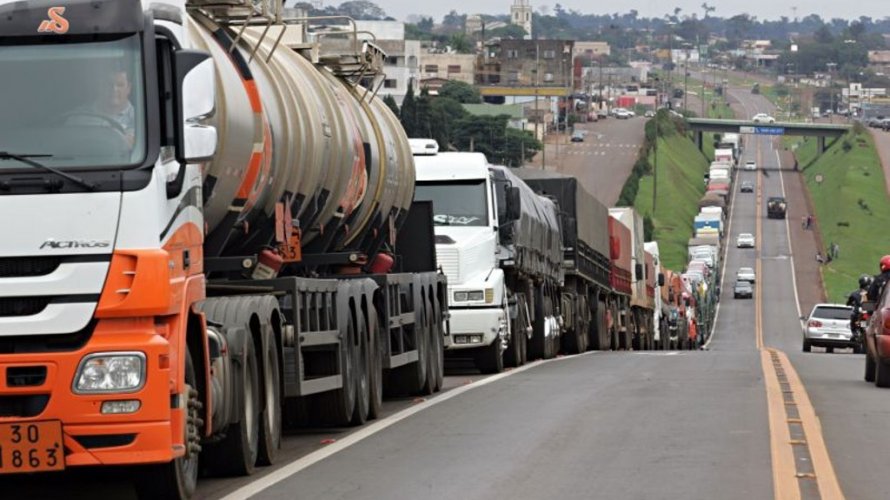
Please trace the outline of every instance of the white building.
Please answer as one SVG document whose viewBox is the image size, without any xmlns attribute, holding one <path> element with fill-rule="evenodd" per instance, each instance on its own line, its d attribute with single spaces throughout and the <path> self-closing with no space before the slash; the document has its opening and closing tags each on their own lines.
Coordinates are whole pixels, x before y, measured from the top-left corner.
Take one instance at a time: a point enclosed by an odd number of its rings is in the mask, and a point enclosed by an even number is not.
<svg viewBox="0 0 890 500">
<path fill-rule="evenodd" d="M 530 40 L 532 33 L 532 18 L 533 10 L 529 0 L 514 0 L 514 3 L 511 7 L 511 24 L 518 25 L 525 29 L 526 34 L 525 39 Z"/>
</svg>

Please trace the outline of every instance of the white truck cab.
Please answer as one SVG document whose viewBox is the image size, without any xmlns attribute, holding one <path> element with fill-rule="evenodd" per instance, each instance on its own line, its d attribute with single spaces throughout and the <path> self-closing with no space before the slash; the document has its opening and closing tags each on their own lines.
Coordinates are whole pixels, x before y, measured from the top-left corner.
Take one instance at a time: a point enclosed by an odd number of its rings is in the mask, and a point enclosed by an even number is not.
<svg viewBox="0 0 890 500">
<path fill-rule="evenodd" d="M 496 344 L 502 352 L 509 338 L 509 328 L 504 273 L 499 264 L 500 244 L 499 237 L 498 202 L 492 177 L 486 157 L 480 153 L 439 152 L 435 140 L 411 139 L 416 167 L 416 184 L 415 199 L 433 201 L 437 259 L 439 266 L 448 278 L 449 302 L 451 306 L 450 333 L 444 346 L 449 350 L 483 348 Z"/>
</svg>

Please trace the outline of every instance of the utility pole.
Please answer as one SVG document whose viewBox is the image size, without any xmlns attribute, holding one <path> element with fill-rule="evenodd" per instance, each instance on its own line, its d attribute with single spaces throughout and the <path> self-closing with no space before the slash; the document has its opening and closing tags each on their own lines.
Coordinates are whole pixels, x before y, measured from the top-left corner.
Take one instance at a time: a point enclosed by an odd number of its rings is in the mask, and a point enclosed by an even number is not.
<svg viewBox="0 0 890 500">
<path fill-rule="evenodd" d="M 684 97 L 683 106 L 684 111 L 688 111 L 688 73 L 689 75 L 688 66 L 688 50 L 687 53 L 687 58 L 683 65 L 684 77 L 684 92 L 683 99 Z"/>
</svg>

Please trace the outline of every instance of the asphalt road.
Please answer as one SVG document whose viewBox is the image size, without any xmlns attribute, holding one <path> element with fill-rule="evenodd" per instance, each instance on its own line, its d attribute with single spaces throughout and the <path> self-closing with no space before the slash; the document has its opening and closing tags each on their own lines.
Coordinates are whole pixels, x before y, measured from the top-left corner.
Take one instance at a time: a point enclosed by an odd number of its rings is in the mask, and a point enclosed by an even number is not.
<svg viewBox="0 0 890 500">
<path fill-rule="evenodd" d="M 566 134 L 561 134 L 558 148 L 554 139 L 548 138 L 546 153 L 546 159 L 539 153 L 530 166 L 541 166 L 544 161 L 547 169 L 578 177 L 586 189 L 607 206 L 614 206 L 638 156 L 644 137 L 645 118 L 637 117 L 621 120 L 613 118 L 603 119 L 597 122 L 576 124 L 576 129 L 585 132 L 585 141 L 575 143 L 570 142 Z"/>
</svg>

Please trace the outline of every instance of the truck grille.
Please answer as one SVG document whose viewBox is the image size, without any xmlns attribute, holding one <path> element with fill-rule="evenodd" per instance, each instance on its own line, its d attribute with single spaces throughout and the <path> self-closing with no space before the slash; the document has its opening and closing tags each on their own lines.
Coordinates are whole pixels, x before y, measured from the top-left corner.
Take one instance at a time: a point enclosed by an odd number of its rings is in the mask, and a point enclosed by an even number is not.
<svg viewBox="0 0 890 500">
<path fill-rule="evenodd" d="M 447 277 L 449 282 L 458 283 L 460 282 L 460 253 L 457 249 L 445 248 L 439 248 L 437 251 L 437 257 L 438 263 Z"/>
<path fill-rule="evenodd" d="M 61 262 L 61 257 L 18 257 L 16 258 L 4 258 L 0 259 L 0 278 L 42 276 L 50 274 L 58 268 Z"/>
<path fill-rule="evenodd" d="M 22 297 L 20 298 L 4 298 L 0 299 L 0 317 L 28 316 L 37 314 L 43 311 L 51 301 L 53 297 Z"/>
</svg>

